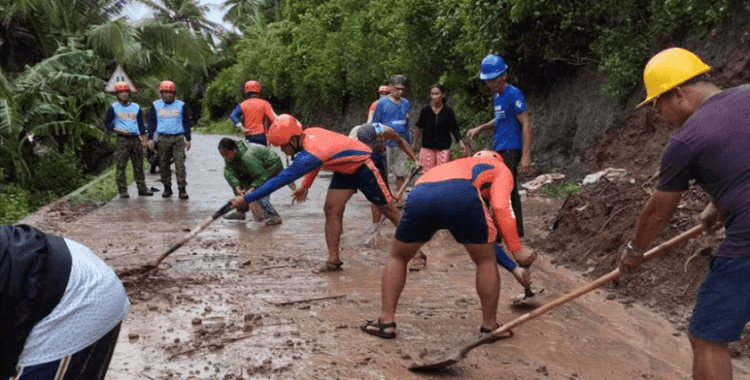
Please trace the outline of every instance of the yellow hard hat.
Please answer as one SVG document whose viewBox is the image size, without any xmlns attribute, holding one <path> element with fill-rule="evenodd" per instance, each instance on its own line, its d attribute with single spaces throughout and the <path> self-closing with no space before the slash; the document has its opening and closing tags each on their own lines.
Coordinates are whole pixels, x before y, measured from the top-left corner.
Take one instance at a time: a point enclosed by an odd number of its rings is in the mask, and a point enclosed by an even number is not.
<svg viewBox="0 0 750 380">
<path fill-rule="evenodd" d="M 695 54 L 685 49 L 679 48 L 672 48 L 661 51 L 649 60 L 645 67 L 643 77 L 648 97 L 635 108 L 640 107 L 646 104 L 677 86 L 699 75 L 707 72 L 712 69 L 706 64 Z"/>
</svg>

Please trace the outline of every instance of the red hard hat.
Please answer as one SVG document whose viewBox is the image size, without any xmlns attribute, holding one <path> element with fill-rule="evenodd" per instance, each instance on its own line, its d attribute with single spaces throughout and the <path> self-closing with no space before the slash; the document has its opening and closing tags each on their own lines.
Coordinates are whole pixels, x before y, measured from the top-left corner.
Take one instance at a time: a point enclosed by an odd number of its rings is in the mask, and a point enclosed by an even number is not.
<svg viewBox="0 0 750 380">
<path fill-rule="evenodd" d="M 176 90 L 176 86 L 174 82 L 167 80 L 163 81 L 159 84 L 159 91 L 166 91 L 175 92 Z"/>
<path fill-rule="evenodd" d="M 498 153 L 494 151 L 488 150 L 483 150 L 474 154 L 473 157 L 484 157 L 493 158 L 499 160 L 500 162 L 504 162 L 501 155 Z"/>
<path fill-rule="evenodd" d="M 258 93 L 261 92 L 262 87 L 259 81 L 251 80 L 245 83 L 245 93 L 250 93 L 254 92 Z"/>
<path fill-rule="evenodd" d="M 114 86 L 114 91 L 115 93 L 123 91 L 130 91 L 130 88 L 128 84 L 124 82 L 116 82 Z"/>
<path fill-rule="evenodd" d="M 292 137 L 302 134 L 302 126 L 297 119 L 290 115 L 286 114 L 282 114 L 277 117 L 270 127 L 268 133 L 268 142 L 276 146 L 282 146 L 288 144 Z"/>
<path fill-rule="evenodd" d="M 383 85 L 378 88 L 378 93 L 385 93 L 390 94 L 391 91 L 389 86 L 385 85 Z"/>
</svg>

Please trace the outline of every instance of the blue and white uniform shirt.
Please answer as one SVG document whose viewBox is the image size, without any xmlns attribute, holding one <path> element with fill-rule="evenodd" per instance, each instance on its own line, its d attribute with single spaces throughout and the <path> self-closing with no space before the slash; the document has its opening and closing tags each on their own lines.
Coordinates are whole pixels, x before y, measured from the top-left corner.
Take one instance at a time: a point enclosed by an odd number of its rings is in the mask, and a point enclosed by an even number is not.
<svg viewBox="0 0 750 380">
<path fill-rule="evenodd" d="M 383 96 L 378 102 L 373 116 L 372 123 L 381 123 L 391 127 L 395 131 L 411 145 L 411 135 L 409 118 L 410 108 L 410 103 L 405 98 L 401 98 L 398 104 L 394 103 L 388 96 Z M 385 143 L 389 146 L 398 146 L 398 142 L 388 141 Z"/>
<path fill-rule="evenodd" d="M 507 85 L 503 92 L 493 94 L 493 100 L 495 120 L 495 124 L 493 136 L 493 148 L 495 151 L 506 150 L 523 150 L 523 139 L 522 126 L 517 117 L 521 113 L 526 112 L 527 107 L 524 95 L 518 88 L 512 85 Z"/>
</svg>

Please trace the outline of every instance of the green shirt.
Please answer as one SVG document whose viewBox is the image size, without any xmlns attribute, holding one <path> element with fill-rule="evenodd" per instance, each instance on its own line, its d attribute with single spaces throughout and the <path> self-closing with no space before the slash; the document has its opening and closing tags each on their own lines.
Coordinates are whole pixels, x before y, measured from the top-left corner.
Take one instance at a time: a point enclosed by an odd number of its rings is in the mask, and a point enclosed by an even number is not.
<svg viewBox="0 0 750 380">
<path fill-rule="evenodd" d="M 264 146 L 254 146 L 248 147 L 244 139 L 237 141 L 237 154 L 234 160 L 225 163 L 224 174 L 225 178 L 231 187 L 234 188 L 243 184 L 248 184 L 255 189 L 262 184 L 268 179 L 279 173 L 283 168 L 282 162 L 278 154 L 268 147 Z"/>
</svg>

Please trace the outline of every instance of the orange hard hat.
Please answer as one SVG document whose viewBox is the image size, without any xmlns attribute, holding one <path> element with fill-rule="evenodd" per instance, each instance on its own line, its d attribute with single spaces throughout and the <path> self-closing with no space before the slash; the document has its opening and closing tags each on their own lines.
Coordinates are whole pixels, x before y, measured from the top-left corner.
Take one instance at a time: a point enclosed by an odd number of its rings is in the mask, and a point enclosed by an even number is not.
<svg viewBox="0 0 750 380">
<path fill-rule="evenodd" d="M 378 93 L 380 94 L 383 93 L 390 94 L 391 91 L 389 86 L 385 85 L 381 85 L 378 89 Z"/>
<path fill-rule="evenodd" d="M 483 150 L 474 154 L 473 157 L 486 157 L 493 158 L 502 162 L 504 162 L 501 155 L 498 153 L 494 151 L 488 150 Z"/>
<path fill-rule="evenodd" d="M 257 93 L 261 92 L 262 87 L 259 81 L 251 80 L 246 82 L 245 83 L 245 93 L 251 93 L 255 92 Z"/>
<path fill-rule="evenodd" d="M 282 146 L 288 144 L 292 137 L 302 134 L 302 126 L 298 120 L 292 116 L 287 114 L 282 114 L 277 117 L 270 127 L 268 133 L 268 142 L 276 146 Z"/>
<path fill-rule="evenodd" d="M 176 86 L 174 82 L 167 80 L 163 81 L 159 84 L 159 92 L 164 91 L 175 92 L 176 90 Z"/>
<path fill-rule="evenodd" d="M 123 91 L 130 91 L 130 88 L 128 84 L 124 82 L 116 82 L 114 86 L 114 91 L 115 93 Z"/>
</svg>

